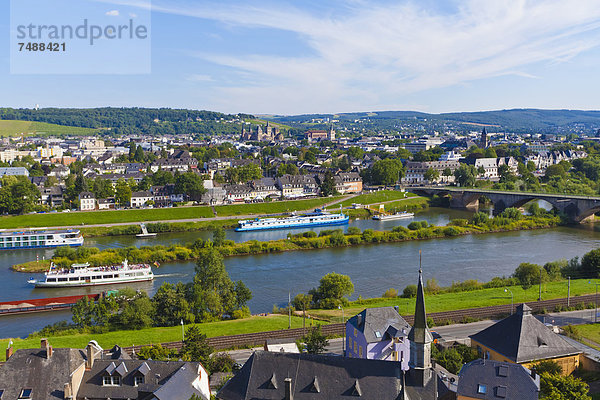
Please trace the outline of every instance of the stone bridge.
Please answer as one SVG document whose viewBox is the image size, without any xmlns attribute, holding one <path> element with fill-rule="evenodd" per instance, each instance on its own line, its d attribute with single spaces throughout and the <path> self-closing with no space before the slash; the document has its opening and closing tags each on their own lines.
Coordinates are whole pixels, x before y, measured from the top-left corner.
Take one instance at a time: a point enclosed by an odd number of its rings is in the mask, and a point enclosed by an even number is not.
<svg viewBox="0 0 600 400">
<path fill-rule="evenodd" d="M 600 197 L 594 197 L 570 195 L 518 192 L 511 192 L 487 190 L 470 189 L 453 187 L 421 187 L 410 189 L 411 191 L 431 196 L 436 194 L 440 196 L 450 196 L 450 206 L 453 208 L 460 208 L 473 209 L 478 207 L 480 198 L 484 196 L 489 199 L 493 203 L 495 212 L 500 212 L 506 208 L 513 207 L 518 208 L 533 200 L 543 200 L 551 204 L 553 207 L 569 217 L 572 222 L 581 223 L 587 219 L 592 218 L 595 213 L 600 212 Z"/>
</svg>

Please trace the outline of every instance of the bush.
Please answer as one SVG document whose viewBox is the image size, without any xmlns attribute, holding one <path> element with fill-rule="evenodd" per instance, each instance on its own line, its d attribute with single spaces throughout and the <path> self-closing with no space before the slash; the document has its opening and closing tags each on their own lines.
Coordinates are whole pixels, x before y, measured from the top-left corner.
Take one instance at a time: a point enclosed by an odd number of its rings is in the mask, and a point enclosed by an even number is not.
<svg viewBox="0 0 600 400">
<path fill-rule="evenodd" d="M 443 229 L 445 230 L 443 231 L 445 236 L 452 237 L 460 235 L 461 233 L 458 229 L 452 226 L 449 226 Z"/>
<path fill-rule="evenodd" d="M 407 298 L 412 298 L 416 297 L 418 288 L 417 289 L 417 285 L 412 284 L 407 286 L 406 286 L 403 291 L 402 297 Z"/>
<path fill-rule="evenodd" d="M 449 224 L 455 226 L 464 227 L 468 225 L 468 220 L 466 219 L 452 219 Z"/>
<path fill-rule="evenodd" d="M 209 368 L 211 374 L 217 372 L 233 372 L 235 368 L 236 364 L 234 359 L 227 353 L 218 353 L 213 355 L 210 359 Z"/>
<path fill-rule="evenodd" d="M 234 310 L 231 315 L 232 319 L 240 319 L 247 318 L 251 316 L 251 314 L 250 310 L 248 306 L 243 306 L 242 308 Z"/>
<path fill-rule="evenodd" d="M 349 235 L 360 235 L 361 233 L 361 232 L 360 228 L 353 226 L 351 227 L 349 227 L 347 233 Z"/>
<path fill-rule="evenodd" d="M 521 263 L 514 272 L 513 276 L 517 279 L 524 289 L 527 289 L 533 285 L 540 283 L 540 276 L 543 283 L 547 278 L 547 274 L 545 270 L 539 265 L 530 263 Z"/>
<path fill-rule="evenodd" d="M 409 223 L 407 227 L 410 230 L 417 230 L 421 228 L 421 226 L 420 222 L 416 221 L 412 221 L 414 222 Z"/>
<path fill-rule="evenodd" d="M 387 298 L 394 298 L 398 297 L 398 292 L 396 289 L 392 288 L 391 288 L 387 290 L 386 291 L 382 297 Z"/>
<path fill-rule="evenodd" d="M 436 278 L 432 278 L 428 280 L 427 281 L 424 290 L 426 293 L 431 294 L 436 294 L 440 292 L 441 288 L 435 279 Z"/>
<path fill-rule="evenodd" d="M 303 237 L 308 238 L 314 238 L 318 236 L 316 232 L 312 231 L 308 231 L 303 233 Z"/>
<path fill-rule="evenodd" d="M 516 208 L 512 207 L 509 207 L 504 210 L 501 214 L 502 217 L 507 218 L 513 220 L 517 220 L 521 219 L 522 215 L 520 211 Z"/>
<path fill-rule="evenodd" d="M 374 231 L 371 229 L 365 229 L 362 234 L 362 239 L 363 241 L 368 243 L 373 241 L 374 235 Z"/>
<path fill-rule="evenodd" d="M 472 224 L 480 226 L 485 225 L 489 220 L 489 219 L 488 215 L 482 212 L 478 212 L 473 215 L 472 220 Z"/>
</svg>

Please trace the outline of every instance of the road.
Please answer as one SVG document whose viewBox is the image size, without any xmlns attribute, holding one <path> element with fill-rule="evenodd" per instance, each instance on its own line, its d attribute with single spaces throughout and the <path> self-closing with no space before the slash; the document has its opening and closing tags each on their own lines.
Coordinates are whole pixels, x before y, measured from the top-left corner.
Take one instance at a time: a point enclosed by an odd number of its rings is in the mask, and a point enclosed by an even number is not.
<svg viewBox="0 0 600 400">
<path fill-rule="evenodd" d="M 431 330 L 438 333 L 443 341 L 466 341 L 470 335 L 476 334 L 497 322 L 496 320 L 486 320 L 465 324 L 457 324 L 442 326 L 432 327 Z M 570 324 L 576 325 L 594 322 L 594 309 L 571 311 L 556 313 L 550 313 L 546 315 L 537 315 L 536 318 L 545 323 L 562 326 Z M 250 349 L 235 350 L 228 352 L 233 359 L 242 366 L 255 350 L 263 350 L 262 346 Z M 342 355 L 342 353 L 343 338 L 330 339 L 326 352 L 327 353 Z M 589 353 L 597 357 L 600 361 L 600 352 L 578 342 L 569 339 L 569 341 L 586 353 Z"/>
</svg>

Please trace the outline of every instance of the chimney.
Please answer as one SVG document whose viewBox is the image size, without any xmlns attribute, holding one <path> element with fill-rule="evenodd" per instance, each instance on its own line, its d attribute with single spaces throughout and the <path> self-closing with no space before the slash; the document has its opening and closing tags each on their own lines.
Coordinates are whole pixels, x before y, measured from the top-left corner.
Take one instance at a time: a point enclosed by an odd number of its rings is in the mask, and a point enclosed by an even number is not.
<svg viewBox="0 0 600 400">
<path fill-rule="evenodd" d="M 70 399 L 74 398 L 73 397 L 71 389 L 71 384 L 69 383 L 65 383 L 64 386 L 64 398 L 65 400 Z"/>
<path fill-rule="evenodd" d="M 531 378 L 535 380 L 536 378 L 536 372 L 533 368 L 530 370 Z"/>
<path fill-rule="evenodd" d="M 12 356 L 13 352 L 13 348 L 12 343 L 6 350 L 6 360 L 7 360 Z"/>
<path fill-rule="evenodd" d="M 94 360 L 93 348 L 91 344 L 88 344 L 86 347 L 86 353 L 87 357 L 85 366 L 86 370 L 91 370 L 93 366 Z"/>
<path fill-rule="evenodd" d="M 51 345 L 49 345 L 49 342 L 47 338 L 42 338 L 41 341 L 41 348 L 46 350 L 46 358 L 49 359 L 51 358 L 53 350 Z"/>
<path fill-rule="evenodd" d="M 284 399 L 287 400 L 293 400 L 292 385 L 292 379 L 290 378 L 286 378 L 285 380 L 284 378 L 285 390 L 285 395 Z"/>
</svg>

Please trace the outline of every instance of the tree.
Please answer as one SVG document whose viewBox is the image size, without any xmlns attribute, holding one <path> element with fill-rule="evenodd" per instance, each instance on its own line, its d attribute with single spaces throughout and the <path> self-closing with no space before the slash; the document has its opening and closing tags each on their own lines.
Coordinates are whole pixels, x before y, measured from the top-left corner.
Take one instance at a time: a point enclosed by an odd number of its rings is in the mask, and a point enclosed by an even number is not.
<svg viewBox="0 0 600 400">
<path fill-rule="evenodd" d="M 509 166 L 505 164 L 503 164 L 499 166 L 498 171 L 500 178 L 499 182 L 501 183 L 512 182 L 516 181 L 517 177 L 513 174 Z"/>
<path fill-rule="evenodd" d="M 324 197 L 334 195 L 339 193 L 336 189 L 335 182 L 333 174 L 330 170 L 327 170 L 321 183 L 320 188 L 320 195 Z"/>
<path fill-rule="evenodd" d="M 204 183 L 202 179 L 198 174 L 191 172 L 187 172 L 178 175 L 175 179 L 175 190 L 179 193 L 185 194 L 191 200 L 195 201 L 199 201 L 201 197 L 207 190 L 203 187 Z"/>
<path fill-rule="evenodd" d="M 581 268 L 587 277 L 594 278 L 598 277 L 600 274 L 600 249 L 592 250 L 584 255 L 581 260 Z"/>
<path fill-rule="evenodd" d="M 440 174 L 438 170 L 436 169 L 430 168 L 425 172 L 424 176 L 425 180 L 426 180 L 429 182 L 434 182 L 438 180 L 440 176 Z"/>
<path fill-rule="evenodd" d="M 547 274 L 543 267 L 539 265 L 530 263 L 521 263 L 517 268 L 513 274 L 513 276 L 517 279 L 524 289 L 527 289 L 533 285 L 540 283 L 540 276 L 543 282 L 547 279 Z"/>
<path fill-rule="evenodd" d="M 114 189 L 110 180 L 98 177 L 93 182 L 93 188 L 92 190 L 96 198 L 104 198 L 113 197 L 115 193 L 115 189 Z"/>
<path fill-rule="evenodd" d="M 141 146 L 141 145 L 137 147 L 134 154 L 134 161 L 137 162 L 143 162 L 144 160 L 144 152 Z"/>
<path fill-rule="evenodd" d="M 194 322 L 195 318 L 191 311 L 191 307 L 185 297 L 186 295 L 185 285 L 180 282 L 175 286 L 165 282 L 159 288 L 152 299 L 155 311 L 155 325 L 162 326 L 177 326 L 182 319 L 186 323 Z"/>
<path fill-rule="evenodd" d="M 116 185 L 115 192 L 115 196 L 116 202 L 122 206 L 128 205 L 130 203 L 132 192 L 131 188 L 123 178 L 119 178 Z"/>
<path fill-rule="evenodd" d="M 192 325 L 185 330 L 185 340 L 180 354 L 188 361 L 200 362 L 203 366 L 208 367 L 210 360 L 210 354 L 215 350 L 209 345 L 206 334 L 202 334 L 198 325 Z"/>
<path fill-rule="evenodd" d="M 540 399 L 557 400 L 593 400 L 588 394 L 589 392 L 589 386 L 580 379 L 572 376 L 562 376 L 545 372 L 541 374 L 541 389 L 540 391 L 541 395 Z"/>
<path fill-rule="evenodd" d="M 324 352 L 329 343 L 326 337 L 321 331 L 321 326 L 317 325 L 310 329 L 309 333 L 302 338 L 302 340 L 306 346 L 306 352 L 310 354 L 320 354 Z"/>
<path fill-rule="evenodd" d="M 400 160 L 396 159 L 389 159 L 377 160 L 373 165 L 371 169 L 371 178 L 374 184 L 381 185 L 393 185 L 404 176 L 403 166 Z"/>
<path fill-rule="evenodd" d="M 319 286 L 311 291 L 311 293 L 316 303 L 323 308 L 333 308 L 348 301 L 345 297 L 351 295 L 354 291 L 354 286 L 349 276 L 332 272 L 321 278 Z"/>
<path fill-rule="evenodd" d="M 561 178 L 566 178 L 566 172 L 562 165 L 558 164 L 554 164 L 556 165 L 551 165 L 547 167 L 545 174 L 545 179 L 549 179 L 552 177 L 557 176 Z"/>
<path fill-rule="evenodd" d="M 84 296 L 77 301 L 71 308 L 72 315 L 72 319 L 75 324 L 81 328 L 83 328 L 91 326 L 94 313 L 94 309 L 95 305 L 93 301 L 88 296 Z"/>
<path fill-rule="evenodd" d="M 476 181 L 477 173 L 477 169 L 472 165 L 462 164 L 455 170 L 454 174 L 457 182 L 461 187 L 470 187 L 475 185 Z"/>
<path fill-rule="evenodd" d="M 160 186 L 161 186 L 174 183 L 175 181 L 173 174 L 170 172 L 165 170 L 159 169 L 152 176 L 152 181 L 153 185 Z"/>
<path fill-rule="evenodd" d="M 120 313 L 116 315 L 115 324 L 123 329 L 141 329 L 149 327 L 153 325 L 155 314 L 153 304 L 145 292 L 139 292 L 134 298 L 124 302 L 124 305 Z"/>
<path fill-rule="evenodd" d="M 510 207 L 505 209 L 501 212 L 501 216 L 510 219 L 514 220 L 518 220 L 521 219 L 522 215 L 518 208 Z"/>
<path fill-rule="evenodd" d="M 213 232 L 213 243 L 215 247 L 219 247 L 223 245 L 226 239 L 226 234 L 225 230 L 221 227 L 217 227 Z"/>
<path fill-rule="evenodd" d="M 78 195 L 80 193 L 88 191 L 88 186 L 87 181 L 84 177 L 82 173 L 78 173 L 76 177 L 74 184 L 75 193 Z"/>
<path fill-rule="evenodd" d="M 541 375 L 542 373 L 546 373 L 556 375 L 562 374 L 562 368 L 557 362 L 550 360 L 544 360 L 536 363 L 532 365 L 532 369 L 537 373 Z"/>
<path fill-rule="evenodd" d="M 297 165 L 289 163 L 291 164 L 282 164 L 278 167 L 277 172 L 277 176 L 281 177 L 282 176 L 287 174 L 288 175 L 298 175 L 299 171 L 298 170 Z"/>
<path fill-rule="evenodd" d="M 22 214 L 30 212 L 34 210 L 40 195 L 39 189 L 25 177 L 6 176 L 2 178 L 2 186 L 0 189 L 0 213 L 18 214 Z"/>
</svg>

